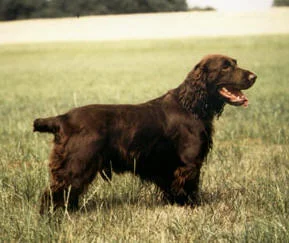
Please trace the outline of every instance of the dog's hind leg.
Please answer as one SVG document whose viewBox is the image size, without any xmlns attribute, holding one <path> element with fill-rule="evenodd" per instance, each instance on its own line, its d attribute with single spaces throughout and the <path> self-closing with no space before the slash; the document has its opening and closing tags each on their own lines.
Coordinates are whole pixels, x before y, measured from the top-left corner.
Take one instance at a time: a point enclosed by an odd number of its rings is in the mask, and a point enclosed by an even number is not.
<svg viewBox="0 0 289 243">
<path fill-rule="evenodd" d="M 97 173 L 102 167 L 102 158 L 99 152 L 101 148 L 101 141 L 83 141 L 79 143 L 79 139 L 72 139 L 62 149 L 60 144 L 56 144 L 53 152 L 51 158 L 50 166 L 51 182 L 49 189 L 46 190 L 42 197 L 42 203 L 40 213 L 43 213 L 52 203 L 54 208 L 61 207 L 66 207 L 70 210 L 74 210 L 78 209 L 78 199 L 80 194 L 85 190 L 95 177 Z"/>
</svg>

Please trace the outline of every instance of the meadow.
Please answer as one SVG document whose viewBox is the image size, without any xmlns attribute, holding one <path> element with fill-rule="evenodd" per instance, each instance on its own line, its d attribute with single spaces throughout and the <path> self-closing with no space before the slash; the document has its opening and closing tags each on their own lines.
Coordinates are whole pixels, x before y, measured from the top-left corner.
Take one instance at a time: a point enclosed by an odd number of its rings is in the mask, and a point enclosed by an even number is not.
<svg viewBox="0 0 289 243">
<path fill-rule="evenodd" d="M 167 40 L 33 44 L 0 45 L 0 115 L 1 119 L 0 134 L 0 242 L 210 242 L 289 242 L 289 88 L 288 84 L 289 70 L 289 35 L 256 36 L 217 38 L 195 38 Z M 39 198 L 49 179 L 47 166 L 52 137 L 47 134 L 32 133 L 32 123 L 35 118 L 61 114 L 74 107 L 94 103 L 140 103 L 161 95 L 180 84 L 191 69 L 203 56 L 210 53 L 221 53 L 237 58 L 240 66 L 254 71 L 258 76 L 256 84 L 245 92 L 249 100 L 249 108 L 226 106 L 222 116 L 215 123 L 214 147 L 202 169 L 201 204 L 193 208 L 167 204 L 162 201 L 160 193 L 154 185 L 143 183 L 133 175 L 127 174 L 119 176 L 114 174 L 111 183 L 104 182 L 101 177 L 97 177 L 87 193 L 81 198 L 80 211 L 73 213 L 59 210 L 51 217 L 39 215 Z"/>
</svg>

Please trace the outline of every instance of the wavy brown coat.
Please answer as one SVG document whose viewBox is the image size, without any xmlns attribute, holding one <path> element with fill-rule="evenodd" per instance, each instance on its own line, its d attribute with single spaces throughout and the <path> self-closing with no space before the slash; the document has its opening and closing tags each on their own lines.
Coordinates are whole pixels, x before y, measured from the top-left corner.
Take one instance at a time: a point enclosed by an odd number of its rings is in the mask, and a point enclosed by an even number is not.
<svg viewBox="0 0 289 243">
<path fill-rule="evenodd" d="M 257 76 L 249 71 L 239 68 L 235 59 L 220 55 L 209 55 L 196 65 L 181 85 L 158 98 L 139 105 L 90 105 L 73 109 L 65 114 L 50 118 L 38 119 L 34 120 L 34 131 L 53 133 L 55 137 L 49 165 L 51 178 L 50 185 L 43 194 L 42 198 L 41 213 L 48 209 L 52 201 L 54 208 L 65 205 L 64 195 L 69 192 L 68 205 L 70 209 L 78 209 L 78 199 L 99 172 L 103 178 L 110 180 L 112 176 L 112 172 L 121 173 L 128 171 L 132 172 L 144 179 L 155 183 L 163 192 L 165 197 L 169 202 L 181 204 L 194 203 L 198 195 L 200 172 L 203 162 L 212 146 L 213 120 L 215 116 L 220 116 L 226 103 L 234 105 L 247 105 L 248 101 L 241 91 L 252 86 Z"/>
</svg>

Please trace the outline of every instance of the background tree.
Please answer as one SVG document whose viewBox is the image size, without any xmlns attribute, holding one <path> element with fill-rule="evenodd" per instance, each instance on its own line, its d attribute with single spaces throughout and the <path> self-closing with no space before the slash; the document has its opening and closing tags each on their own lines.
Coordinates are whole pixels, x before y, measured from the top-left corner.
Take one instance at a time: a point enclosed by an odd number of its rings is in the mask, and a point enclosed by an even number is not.
<svg viewBox="0 0 289 243">
<path fill-rule="evenodd" d="M 40 10 L 46 6 L 47 2 L 46 0 L 1 0 L 0 3 L 0 19 L 5 20 L 22 19 L 31 18 L 35 12 Z"/>
<path fill-rule="evenodd" d="M 289 0 L 275 0 L 274 3 L 275 6 L 289 6 Z"/>
<path fill-rule="evenodd" d="M 32 18 L 64 17 L 70 16 L 96 15 L 101 14 L 113 14 L 130 13 L 151 12 L 174 11 L 183 11 L 187 10 L 186 0 L 0 0 L 0 20 L 8 20 Z"/>
</svg>

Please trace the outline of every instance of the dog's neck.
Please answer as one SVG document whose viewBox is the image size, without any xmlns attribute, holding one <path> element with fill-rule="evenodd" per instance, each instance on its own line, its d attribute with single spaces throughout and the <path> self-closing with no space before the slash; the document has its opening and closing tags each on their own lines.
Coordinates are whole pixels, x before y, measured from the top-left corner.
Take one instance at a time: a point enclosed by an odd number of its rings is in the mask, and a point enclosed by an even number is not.
<svg viewBox="0 0 289 243">
<path fill-rule="evenodd" d="M 219 117 L 223 111 L 225 103 L 217 97 L 209 94 L 206 86 L 206 82 L 199 80 L 192 80 L 186 79 L 175 91 L 178 98 L 179 102 L 184 109 L 196 115 L 197 119 L 204 119 L 210 121 L 216 116 Z"/>
</svg>

